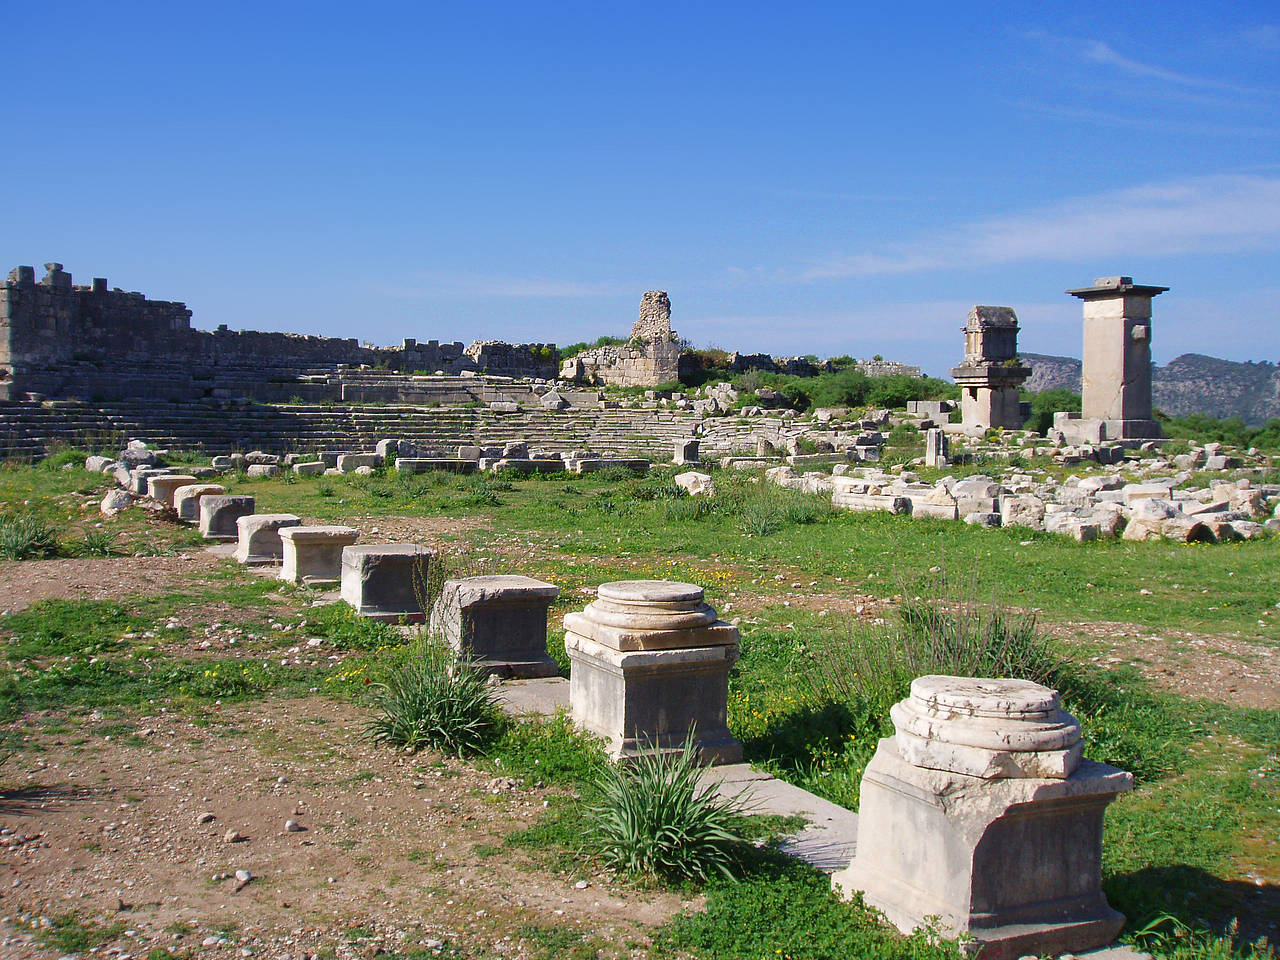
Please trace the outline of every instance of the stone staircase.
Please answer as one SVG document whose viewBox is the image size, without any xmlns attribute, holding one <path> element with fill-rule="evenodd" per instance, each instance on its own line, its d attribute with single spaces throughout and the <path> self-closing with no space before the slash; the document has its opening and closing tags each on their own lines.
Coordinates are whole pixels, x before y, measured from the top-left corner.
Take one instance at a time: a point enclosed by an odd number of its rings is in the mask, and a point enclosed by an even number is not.
<svg viewBox="0 0 1280 960">
<path fill-rule="evenodd" d="M 259 403 L 204 401 L 123 400 L 92 403 L 59 400 L 0 402 L 0 459 L 32 460 L 59 446 L 80 446 L 111 452 L 135 437 L 156 446 L 221 453 L 257 449 L 278 453 L 344 449 L 371 449 L 379 439 L 398 438 L 445 450 L 463 444 L 490 444 L 523 438 L 536 447 L 558 452 L 579 447 L 617 457 L 647 457 L 659 462 L 670 460 L 675 439 L 694 436 L 700 419 L 663 410 L 569 408 L 561 411 L 546 410 L 536 405 L 522 406 L 516 413 L 499 413 L 481 406 Z"/>
</svg>

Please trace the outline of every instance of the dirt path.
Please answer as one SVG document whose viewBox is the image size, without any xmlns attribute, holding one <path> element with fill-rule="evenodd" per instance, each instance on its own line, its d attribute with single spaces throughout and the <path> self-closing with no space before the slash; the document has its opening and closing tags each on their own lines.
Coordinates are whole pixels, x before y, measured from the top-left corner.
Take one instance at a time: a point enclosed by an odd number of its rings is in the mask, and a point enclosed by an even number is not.
<svg viewBox="0 0 1280 960">
<path fill-rule="evenodd" d="M 1080 638 L 1100 642 L 1108 648 L 1107 654 L 1093 657 L 1093 661 L 1106 665 L 1132 663 L 1152 682 L 1165 689 L 1191 697 L 1208 699 L 1235 706 L 1280 711 L 1280 648 L 1272 645 L 1251 643 L 1237 638 L 1205 635 L 1169 629 L 1151 630 L 1132 624 L 1105 622 L 1063 624 Z"/>
<path fill-rule="evenodd" d="M 187 583 L 192 574 L 211 570 L 224 561 L 199 549 L 174 555 L 147 557 L 104 557 L 0 562 L 0 612 L 16 612 L 44 599 L 83 599 L 116 600 L 139 595 L 150 595 L 167 592 Z"/>
<path fill-rule="evenodd" d="M 116 925 L 110 943 L 135 957 L 162 946 L 176 953 L 197 947 L 201 956 L 301 956 L 337 948 L 338 956 L 453 944 L 485 955 L 536 956 L 522 926 L 569 927 L 621 945 L 685 906 L 676 895 L 615 887 L 606 876 L 534 868 L 520 852 L 500 849 L 504 837 L 541 815 L 548 790 L 491 777 L 433 755 L 404 756 L 361 739 L 362 712 L 349 705 L 311 699 L 226 708 L 226 717 L 195 718 L 166 713 L 139 719 L 134 734 L 107 736 L 90 728 L 39 739 L 7 763 L 5 783 L 19 787 L 0 794 L 0 847 L 9 846 L 0 869 L 0 914 L 11 918 L 0 953 L 7 958 L 57 957 L 71 952 L 37 944 L 19 917 L 54 921 L 67 915 L 94 927 Z M 249 870 L 253 879 L 242 885 L 237 870 Z M 304 829 L 286 830 L 289 819 Z"/>
</svg>

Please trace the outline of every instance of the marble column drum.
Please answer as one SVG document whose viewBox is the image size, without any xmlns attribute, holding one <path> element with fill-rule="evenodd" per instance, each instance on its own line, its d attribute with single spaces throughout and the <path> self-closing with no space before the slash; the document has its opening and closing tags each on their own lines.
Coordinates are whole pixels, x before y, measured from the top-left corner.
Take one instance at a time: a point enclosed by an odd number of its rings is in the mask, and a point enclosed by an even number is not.
<svg viewBox="0 0 1280 960">
<path fill-rule="evenodd" d="M 652 749 L 668 752 L 680 751 L 691 732 L 704 763 L 734 763 L 742 759 L 742 748 L 726 727 L 728 673 L 738 658 L 740 637 L 737 628 L 721 621 L 705 601 L 703 589 L 693 584 L 648 580 L 602 583 L 595 599 L 583 612 L 565 615 L 565 646 L 571 661 L 570 696 L 573 719 L 582 727 L 606 739 L 613 758 L 633 757 Z"/>
</svg>

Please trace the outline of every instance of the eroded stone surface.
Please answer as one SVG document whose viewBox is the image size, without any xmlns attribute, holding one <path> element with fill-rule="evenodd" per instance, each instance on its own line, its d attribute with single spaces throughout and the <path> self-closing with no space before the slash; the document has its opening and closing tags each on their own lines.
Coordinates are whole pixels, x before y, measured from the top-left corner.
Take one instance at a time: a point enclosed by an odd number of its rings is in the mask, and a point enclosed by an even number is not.
<svg viewBox="0 0 1280 960">
<path fill-rule="evenodd" d="M 283 527 L 279 531 L 283 552 L 280 578 L 289 582 L 309 586 L 330 585 L 338 582 L 341 574 L 342 550 L 358 541 L 359 532 L 355 528 L 331 525 Z"/>
<path fill-rule="evenodd" d="M 726 721 L 728 672 L 738 657 L 738 628 L 718 620 L 699 586 L 678 582 L 639 580 L 608 583 L 597 588 L 597 599 L 582 612 L 565 615 L 566 649 L 571 659 L 571 702 L 575 722 L 608 740 L 614 757 L 634 756 L 650 748 L 668 751 L 680 749 L 691 732 L 704 760 L 715 763 L 738 762 L 743 748 L 729 733 Z"/>
<path fill-rule="evenodd" d="M 436 553 L 425 546 L 414 544 L 374 544 L 345 546 L 341 554 L 341 596 L 359 615 L 384 620 L 422 620 L 425 614 L 422 605 L 426 597 L 429 565 Z"/>
<path fill-rule="evenodd" d="M 905 761 L 927 768 L 961 773 L 984 779 L 1023 778 L 1067 779 L 1079 765 L 1082 754 L 1080 722 L 1060 709 L 1057 692 L 1028 680 L 968 678 L 930 675 L 913 680 L 910 696 L 891 708 L 898 751 Z"/>
<path fill-rule="evenodd" d="M 458 654 L 460 659 L 488 673 L 515 678 L 549 677 L 559 674 L 559 665 L 546 651 L 547 612 L 561 591 L 555 585 L 522 576 L 503 575 L 446 580 L 431 615 L 432 633 L 442 637 Z"/>
</svg>

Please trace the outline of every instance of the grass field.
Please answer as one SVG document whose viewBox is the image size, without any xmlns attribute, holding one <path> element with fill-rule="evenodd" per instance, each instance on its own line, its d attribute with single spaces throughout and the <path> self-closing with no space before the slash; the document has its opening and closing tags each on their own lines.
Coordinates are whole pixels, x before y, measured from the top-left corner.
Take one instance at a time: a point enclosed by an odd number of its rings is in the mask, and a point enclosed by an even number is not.
<svg viewBox="0 0 1280 960">
<path fill-rule="evenodd" d="M 838 651 L 896 623 L 896 600 L 935 597 L 939 577 L 980 599 L 1038 613 L 1067 704 L 1085 723 L 1089 756 L 1134 771 L 1139 787 L 1110 808 L 1104 868 L 1108 896 L 1130 919 L 1125 935 L 1168 957 L 1268 955 L 1248 942 L 1280 925 L 1280 713 L 1234 703 L 1230 690 L 1191 700 L 1144 678 L 1134 657 L 1097 658 L 1098 647 L 1072 639 L 1097 624 L 1124 625 L 1143 635 L 1194 636 L 1209 645 L 1229 640 L 1265 650 L 1280 644 L 1280 544 L 1274 539 L 1219 545 L 1108 542 L 1085 544 L 1023 530 L 980 530 L 963 524 L 833 511 L 826 500 L 772 488 L 743 475 L 715 474 L 720 491 L 709 500 L 683 496 L 666 468 L 644 478 L 618 473 L 533 479 L 441 476 L 226 479 L 229 492 L 254 494 L 259 510 L 358 526 L 373 540 L 427 537 L 447 549 L 468 550 L 486 572 L 523 573 L 561 586 L 548 646 L 567 670 L 559 615 L 583 607 L 597 583 L 646 576 L 699 583 L 723 616 L 740 619 L 743 655 L 730 685 L 730 725 L 754 762 L 837 802 L 856 807 L 858 779 L 878 737 L 889 731 L 886 707 L 903 692 L 889 678 L 858 695 L 832 693 L 823 668 Z M 0 699 L 9 749 L 30 750 L 33 731 L 73 730 L 88 710 L 104 713 L 127 735 L 133 714 L 161 702 L 197 715 L 211 706 L 272 697 L 363 697 L 368 685 L 406 654 L 400 634 L 314 603 L 311 591 L 286 589 L 222 563 L 193 570 L 176 589 L 134 592 L 110 600 L 52 599 L 0 619 L 5 657 Z M 825 878 L 802 866 L 763 854 L 741 883 L 711 882 L 701 889 L 707 905 L 652 931 L 651 953 L 726 957 L 943 956 L 951 950 L 923 936 L 903 940 L 828 894 Z M 107 522 L 87 509 L 110 484 L 81 470 L 11 467 L 0 470 L 0 514 L 37 516 L 57 531 L 60 557 L 79 556 L 73 545 L 92 530 L 112 533 L 117 559 L 192 551 L 191 532 L 133 510 Z M 573 858 L 575 825 L 590 798 L 591 748 L 564 728 L 534 728 L 508 735 L 475 763 L 505 772 L 529 771 L 566 791 L 537 824 L 508 838 L 508 850 L 530 851 L 532 870 Z M 202 650 L 198 642 L 234 610 L 237 644 Z M 342 653 L 335 659 L 294 652 L 303 633 Z M 552 951 L 557 934 L 533 931 Z M 1160 659 L 1163 648 L 1154 642 L 1142 658 Z"/>
</svg>

